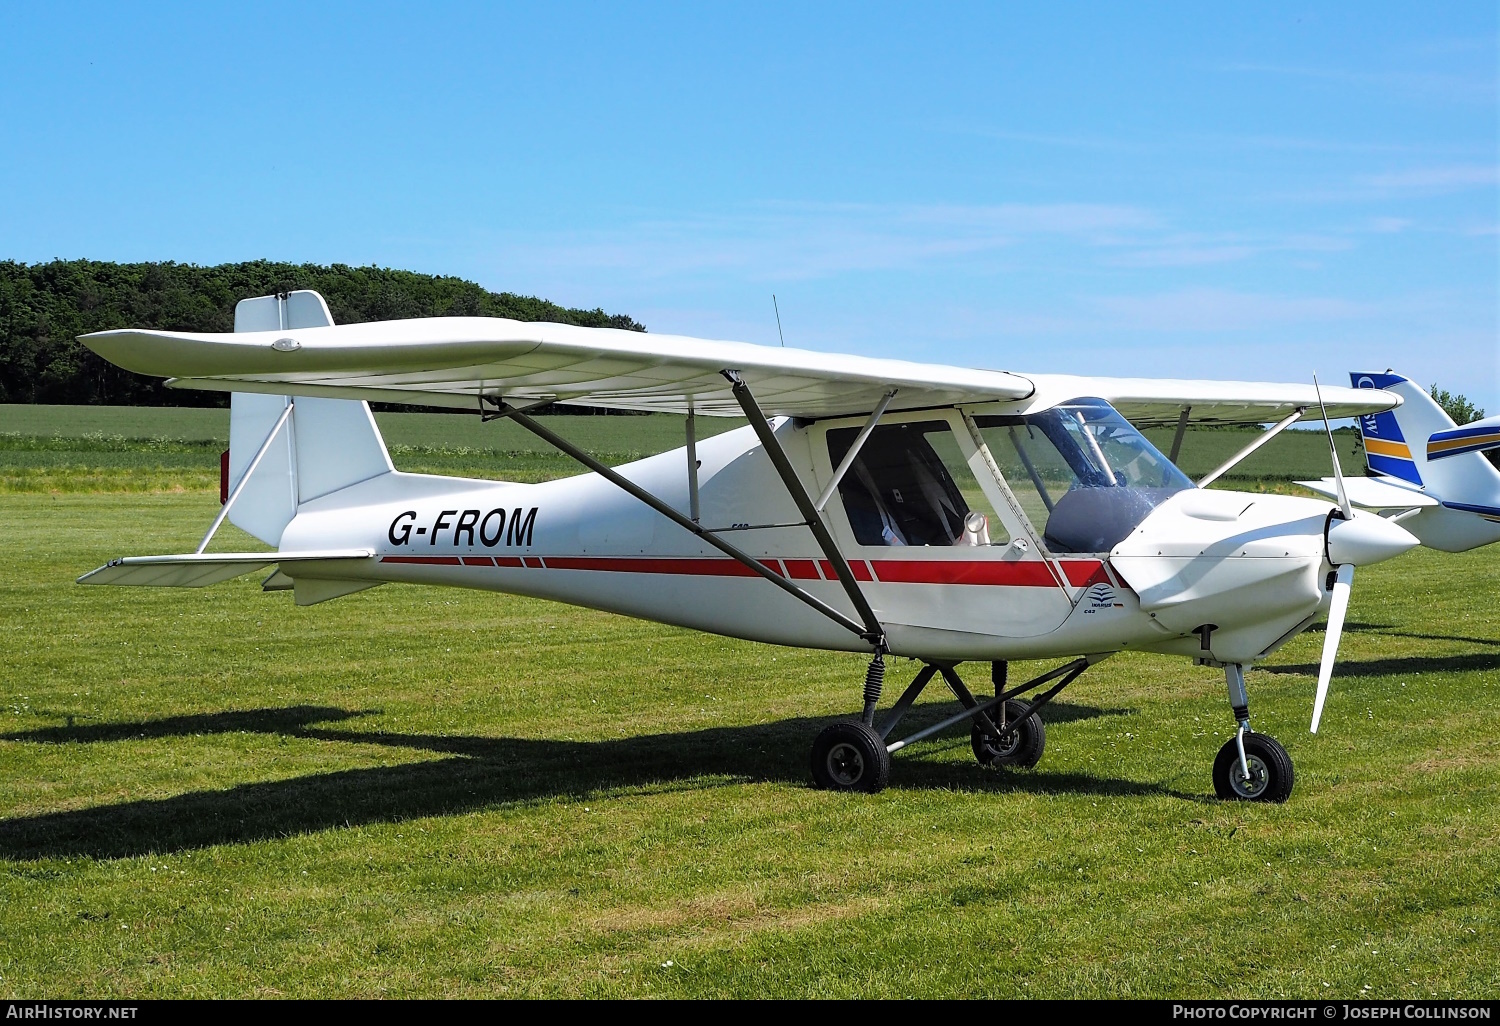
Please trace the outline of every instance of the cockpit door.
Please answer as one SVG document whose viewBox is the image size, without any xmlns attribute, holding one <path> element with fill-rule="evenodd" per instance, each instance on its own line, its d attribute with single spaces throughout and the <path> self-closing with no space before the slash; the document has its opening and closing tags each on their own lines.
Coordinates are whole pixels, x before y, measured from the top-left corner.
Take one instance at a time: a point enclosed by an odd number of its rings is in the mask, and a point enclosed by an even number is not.
<svg viewBox="0 0 1500 1026">
<path fill-rule="evenodd" d="M 889 414 L 868 436 L 825 511 L 840 545 L 851 561 L 869 570 L 868 592 L 882 623 L 966 634 L 1022 638 L 1051 633 L 1069 616 L 1077 597 L 1099 569 L 1099 560 L 1071 561 L 1052 558 L 984 450 L 982 435 L 970 429 L 957 410 Z M 858 437 L 859 421 L 816 425 L 812 448 L 817 478 L 826 483 Z"/>
</svg>

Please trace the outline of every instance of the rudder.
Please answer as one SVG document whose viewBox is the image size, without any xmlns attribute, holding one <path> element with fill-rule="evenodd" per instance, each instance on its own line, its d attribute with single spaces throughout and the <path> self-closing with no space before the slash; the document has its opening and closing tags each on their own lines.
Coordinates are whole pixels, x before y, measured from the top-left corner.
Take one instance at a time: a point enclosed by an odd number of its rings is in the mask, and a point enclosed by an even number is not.
<svg viewBox="0 0 1500 1026">
<path fill-rule="evenodd" d="M 299 505 L 394 469 L 367 402 L 235 392 L 231 396 L 231 409 L 228 490 L 233 494 L 290 405 L 294 408 L 256 465 L 249 481 L 235 498 L 227 519 L 269 545 L 276 545 Z M 334 323 L 324 300 L 316 291 L 305 290 L 244 300 L 236 305 L 235 332 L 269 332 L 328 326 Z"/>
</svg>

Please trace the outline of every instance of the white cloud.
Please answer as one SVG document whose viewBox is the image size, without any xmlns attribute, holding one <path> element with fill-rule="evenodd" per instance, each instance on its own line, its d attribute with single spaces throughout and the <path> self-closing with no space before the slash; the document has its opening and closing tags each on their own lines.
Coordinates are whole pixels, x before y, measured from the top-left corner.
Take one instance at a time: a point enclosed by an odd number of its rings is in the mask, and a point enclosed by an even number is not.
<svg viewBox="0 0 1500 1026">
<path fill-rule="evenodd" d="M 1242 260 L 1261 252 L 1259 248 L 1247 245 L 1210 245 L 1188 246 L 1184 245 L 1142 249 L 1116 256 L 1111 262 L 1122 266 L 1147 268 L 1154 267 L 1185 267 L 1224 263 Z"/>
<path fill-rule="evenodd" d="M 1115 330 L 1186 331 L 1207 332 L 1248 330 L 1280 325 L 1347 320 L 1369 316 L 1372 312 L 1369 306 L 1344 299 L 1329 297 L 1297 297 L 1239 292 L 1219 289 L 1188 289 L 1150 295 L 1099 297 L 1090 301 L 1106 327 Z"/>
<path fill-rule="evenodd" d="M 1318 80 L 1347 86 L 1368 87 L 1412 95 L 1431 95 L 1457 101 L 1474 101 L 1490 104 L 1494 102 L 1495 79 L 1493 74 L 1458 74 L 1447 72 L 1407 71 L 1390 71 L 1368 72 L 1336 68 L 1244 62 L 1220 66 L 1220 71 L 1261 74 Z"/>
<path fill-rule="evenodd" d="M 1487 164 L 1464 164 L 1443 166 L 1415 168 L 1365 176 L 1361 183 L 1374 189 L 1392 192 L 1445 192 L 1477 187 L 1494 186 L 1500 182 L 1500 168 Z"/>
<path fill-rule="evenodd" d="M 816 279 L 845 273 L 913 269 L 998 253 L 1029 239 L 1062 238 L 1092 246 L 1116 245 L 1123 237 L 1155 228 L 1156 216 L 1138 207 L 1105 204 L 1063 203 L 973 205 L 769 204 L 741 212 L 670 219 L 645 217 L 622 230 L 511 240 L 506 248 L 523 255 L 528 267 L 611 269 L 647 279 L 674 278 L 729 273 L 764 281 Z"/>
</svg>

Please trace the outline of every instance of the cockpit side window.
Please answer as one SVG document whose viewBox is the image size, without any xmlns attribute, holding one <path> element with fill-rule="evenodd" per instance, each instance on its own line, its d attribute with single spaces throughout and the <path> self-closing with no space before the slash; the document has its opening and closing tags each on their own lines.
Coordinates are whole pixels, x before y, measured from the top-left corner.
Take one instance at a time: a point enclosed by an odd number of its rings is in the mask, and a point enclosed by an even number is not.
<svg viewBox="0 0 1500 1026">
<path fill-rule="evenodd" d="M 960 455 L 949 426 L 944 420 L 879 426 L 871 433 L 838 489 L 857 544 L 871 546 L 946 546 L 958 544 L 990 544 L 1008 540 L 1004 529 L 989 510 Z M 840 464 L 858 434 L 857 427 L 828 431 L 829 456 L 832 466 Z M 955 471 L 973 487 L 964 490 L 955 479 Z M 974 510 L 971 499 L 981 508 Z"/>
</svg>

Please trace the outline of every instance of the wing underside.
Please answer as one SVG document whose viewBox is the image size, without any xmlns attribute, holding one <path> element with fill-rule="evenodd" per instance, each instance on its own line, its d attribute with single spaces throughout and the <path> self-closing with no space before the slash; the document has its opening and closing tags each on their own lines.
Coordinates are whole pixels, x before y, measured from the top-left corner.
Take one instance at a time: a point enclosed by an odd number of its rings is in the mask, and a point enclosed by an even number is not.
<svg viewBox="0 0 1500 1026">
<path fill-rule="evenodd" d="M 224 334 L 200 334 L 127 329 L 82 336 L 82 342 L 109 361 L 138 373 L 172 378 L 174 387 L 316 396 L 478 409 L 484 396 L 518 404 L 547 401 L 615 408 L 741 417 L 742 410 L 722 372 L 738 371 L 767 414 L 819 418 L 867 414 L 894 390 L 893 410 L 999 403 L 1041 408 L 1084 395 L 1106 399 L 1139 424 L 1176 423 L 1186 409 L 1189 423 L 1267 423 L 1304 408 L 1308 420 L 1319 416 L 1312 385 L 1032 375 L 624 331 L 501 319 L 453 317 Z M 1400 399 L 1382 391 L 1324 387 L 1330 417 L 1348 417 L 1393 408 Z"/>
</svg>

